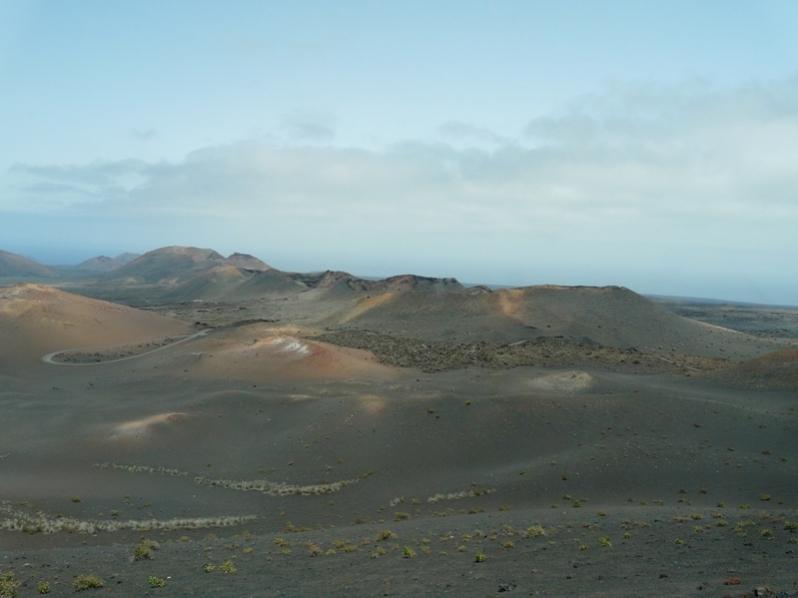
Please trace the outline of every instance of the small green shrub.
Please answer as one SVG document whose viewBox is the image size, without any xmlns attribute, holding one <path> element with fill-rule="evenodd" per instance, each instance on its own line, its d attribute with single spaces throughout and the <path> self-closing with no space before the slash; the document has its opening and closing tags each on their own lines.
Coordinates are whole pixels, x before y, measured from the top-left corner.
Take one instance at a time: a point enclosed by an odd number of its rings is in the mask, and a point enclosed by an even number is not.
<svg viewBox="0 0 798 598">
<path fill-rule="evenodd" d="M 525 534 L 527 538 L 534 538 L 546 536 L 547 534 L 546 530 L 540 525 L 534 525 L 529 527 L 528 527 Z"/>
<path fill-rule="evenodd" d="M 155 576 L 149 576 L 148 579 L 148 583 L 151 588 L 161 588 L 166 586 L 166 580 L 163 578 Z"/>
<path fill-rule="evenodd" d="M 483 552 L 480 552 L 476 553 L 474 558 L 474 562 L 478 563 L 482 563 L 483 562 L 487 559 L 487 557 Z"/>
<path fill-rule="evenodd" d="M 610 548 L 612 547 L 612 543 L 609 537 L 603 536 L 598 538 L 598 542 L 600 546 L 606 548 Z"/>
<path fill-rule="evenodd" d="M 142 539 L 136 547 L 135 547 L 133 556 L 135 561 L 152 559 L 154 551 L 159 549 L 160 545 L 155 541 L 147 539 Z"/>
<path fill-rule="evenodd" d="M 73 580 L 73 588 L 77 591 L 83 591 L 91 589 L 99 589 L 104 587 L 104 581 L 96 575 L 78 575 Z"/>
<path fill-rule="evenodd" d="M 416 552 L 413 548 L 409 546 L 405 546 L 403 549 L 403 558 L 406 558 L 411 559 L 416 557 Z"/>
<path fill-rule="evenodd" d="M 17 598 L 17 590 L 21 584 L 18 580 L 13 572 L 0 572 L 0 598 Z"/>
<path fill-rule="evenodd" d="M 49 594 L 50 592 L 50 587 L 49 582 L 45 581 L 41 581 L 37 583 L 37 590 L 39 594 Z"/>
</svg>

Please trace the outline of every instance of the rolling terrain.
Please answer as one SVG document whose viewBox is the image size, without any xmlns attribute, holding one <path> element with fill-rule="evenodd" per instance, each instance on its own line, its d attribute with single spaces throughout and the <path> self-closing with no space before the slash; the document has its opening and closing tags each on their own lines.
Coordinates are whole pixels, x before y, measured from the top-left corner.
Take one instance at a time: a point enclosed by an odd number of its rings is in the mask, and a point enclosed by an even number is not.
<svg viewBox="0 0 798 598">
<path fill-rule="evenodd" d="M 76 575 L 95 575 L 103 581 L 102 593 L 124 596 L 416 596 L 420 595 L 681 596 L 790 596 L 798 592 L 798 361 L 792 339 L 734 330 L 684 317 L 625 288 L 540 286 L 501 290 L 464 286 L 453 279 L 404 275 L 373 281 L 342 272 L 290 273 L 238 253 L 226 258 L 215 251 L 172 247 L 148 253 L 94 279 L 56 280 L 62 288 L 26 283 L 0 289 L 0 572 L 25 597 L 47 580 L 54 596 L 73 594 Z"/>
<path fill-rule="evenodd" d="M 48 277 L 54 276 L 55 272 L 50 268 L 23 256 L 5 251 L 0 250 L 0 277 L 19 278 Z"/>
</svg>

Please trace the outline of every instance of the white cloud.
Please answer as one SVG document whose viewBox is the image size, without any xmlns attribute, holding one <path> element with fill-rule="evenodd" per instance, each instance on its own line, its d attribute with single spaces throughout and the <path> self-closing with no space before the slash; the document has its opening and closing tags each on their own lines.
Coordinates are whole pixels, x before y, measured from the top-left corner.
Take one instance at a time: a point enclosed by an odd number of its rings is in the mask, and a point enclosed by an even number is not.
<svg viewBox="0 0 798 598">
<path fill-rule="evenodd" d="M 233 231 L 254 230 L 254 222 L 268 222 L 322 236 L 335 229 L 354 247 L 368 230 L 394 242 L 417 235 L 446 235 L 516 239 L 520 251 L 538 252 L 556 245 L 570 259 L 600 257 L 605 247 L 614 247 L 613 259 L 635 259 L 630 253 L 666 256 L 675 265 L 708 248 L 727 255 L 796 252 L 794 238 L 798 215 L 798 79 L 723 91 L 699 82 L 671 89 L 617 89 L 577 99 L 562 112 L 532 119 L 516 141 L 464 123 L 447 123 L 436 133 L 469 141 L 470 145 L 408 140 L 378 150 L 301 144 L 329 137 L 323 128 L 297 135 L 299 142 L 284 144 L 249 141 L 198 149 L 180 161 L 155 163 L 131 160 L 64 166 L 16 165 L 8 175 L 0 210 L 79 215 L 100 212 L 123 223 L 129 218 L 179 217 L 186 222 L 223 222 Z"/>
</svg>

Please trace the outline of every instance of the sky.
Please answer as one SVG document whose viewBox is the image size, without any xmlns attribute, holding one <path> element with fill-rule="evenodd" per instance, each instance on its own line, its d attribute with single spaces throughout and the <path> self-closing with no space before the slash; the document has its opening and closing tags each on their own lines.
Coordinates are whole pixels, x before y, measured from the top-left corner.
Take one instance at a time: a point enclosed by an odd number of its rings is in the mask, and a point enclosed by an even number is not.
<svg viewBox="0 0 798 598">
<path fill-rule="evenodd" d="M 80 2 L 0 0 L 0 248 L 54 264 L 178 244 L 251 253 L 284 270 L 336 269 L 374 276 L 409 272 L 491 284 L 616 284 L 649 293 L 798 305 L 798 35 L 798 3 L 791 1 L 543 1 L 329 2 L 86 0 Z"/>
</svg>

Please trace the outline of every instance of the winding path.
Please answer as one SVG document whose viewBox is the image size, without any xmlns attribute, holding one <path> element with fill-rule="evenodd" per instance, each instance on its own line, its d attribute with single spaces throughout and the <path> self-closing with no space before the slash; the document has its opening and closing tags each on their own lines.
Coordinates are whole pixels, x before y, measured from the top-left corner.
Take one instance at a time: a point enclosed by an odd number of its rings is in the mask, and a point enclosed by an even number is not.
<svg viewBox="0 0 798 598">
<path fill-rule="evenodd" d="M 95 366 L 121 362 L 138 358 L 158 352 L 192 340 L 198 338 L 206 336 L 212 329 L 205 329 L 203 330 L 182 338 L 176 341 L 145 352 L 110 360 L 103 361 L 79 363 L 75 362 L 64 362 L 54 361 L 55 357 L 63 353 L 74 351 L 87 350 L 86 348 L 70 349 L 65 349 L 49 353 L 41 357 L 41 361 L 47 364 L 59 366 Z"/>
</svg>

